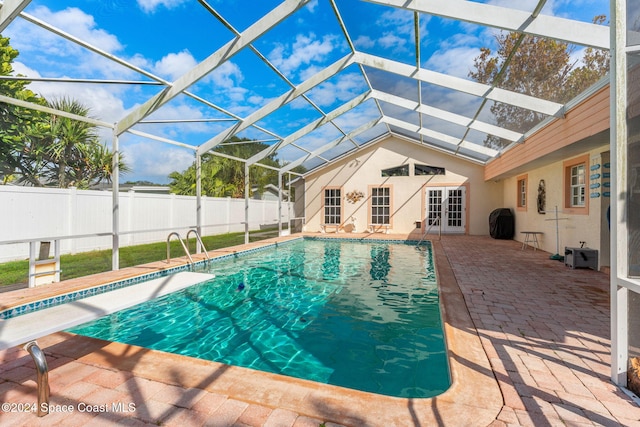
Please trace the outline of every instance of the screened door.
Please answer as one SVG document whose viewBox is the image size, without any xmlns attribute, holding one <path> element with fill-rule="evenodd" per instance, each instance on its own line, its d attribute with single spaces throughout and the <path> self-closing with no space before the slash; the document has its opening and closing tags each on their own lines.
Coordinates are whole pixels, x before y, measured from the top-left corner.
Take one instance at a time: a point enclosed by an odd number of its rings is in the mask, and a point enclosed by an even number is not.
<svg viewBox="0 0 640 427">
<path fill-rule="evenodd" d="M 465 187 L 426 187 L 426 203 L 425 210 L 426 226 L 431 228 L 430 233 L 436 233 L 440 229 L 439 218 L 441 221 L 441 229 L 443 233 L 465 233 L 465 215 L 466 207 L 465 203 L 466 199 Z"/>
</svg>

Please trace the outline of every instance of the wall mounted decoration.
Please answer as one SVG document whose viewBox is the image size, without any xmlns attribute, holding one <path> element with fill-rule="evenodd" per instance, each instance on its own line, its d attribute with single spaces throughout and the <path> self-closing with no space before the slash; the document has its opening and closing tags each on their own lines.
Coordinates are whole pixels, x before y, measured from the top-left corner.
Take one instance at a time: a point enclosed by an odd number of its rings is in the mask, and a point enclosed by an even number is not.
<svg viewBox="0 0 640 427">
<path fill-rule="evenodd" d="M 358 202 L 359 201 L 364 197 L 364 193 L 358 190 L 354 190 L 346 194 L 346 198 L 348 202 L 353 204 Z"/>
<path fill-rule="evenodd" d="M 537 210 L 539 214 L 545 214 L 546 199 L 546 195 L 545 182 L 542 178 L 539 182 L 537 200 Z"/>
</svg>

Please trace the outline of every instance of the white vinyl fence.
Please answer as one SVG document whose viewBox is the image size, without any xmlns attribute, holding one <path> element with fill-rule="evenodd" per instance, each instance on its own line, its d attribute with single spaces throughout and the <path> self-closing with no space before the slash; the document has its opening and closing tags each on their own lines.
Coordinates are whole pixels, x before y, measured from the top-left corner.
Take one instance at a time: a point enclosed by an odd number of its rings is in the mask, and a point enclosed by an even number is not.
<svg viewBox="0 0 640 427">
<path fill-rule="evenodd" d="M 100 191 L 68 189 L 38 188 L 0 185 L 0 262 L 29 258 L 29 243 L 5 244 L 9 242 L 35 239 L 42 240 L 61 237 L 92 235 L 87 237 L 61 240 L 61 254 L 112 248 L 112 195 L 110 191 Z M 193 228 L 197 225 L 196 210 L 196 197 L 130 192 L 120 192 L 119 202 L 120 246 L 165 241 L 170 231 L 177 231 L 184 238 L 189 228 Z M 202 197 L 202 235 L 210 235 L 244 231 L 245 209 L 244 199 Z M 249 199 L 249 229 L 254 230 L 269 225 L 278 225 L 278 202 Z M 282 202 L 282 222 L 287 223 L 292 214 L 288 203 Z"/>
</svg>

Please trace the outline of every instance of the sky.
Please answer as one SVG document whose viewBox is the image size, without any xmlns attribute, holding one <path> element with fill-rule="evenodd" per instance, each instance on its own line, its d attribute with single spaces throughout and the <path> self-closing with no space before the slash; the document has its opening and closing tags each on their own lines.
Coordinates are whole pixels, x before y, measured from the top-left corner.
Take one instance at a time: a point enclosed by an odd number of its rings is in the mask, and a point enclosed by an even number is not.
<svg viewBox="0 0 640 427">
<path fill-rule="evenodd" d="M 169 82 L 175 81 L 222 46 L 281 3 L 275 0 L 209 0 L 208 4 L 227 21 L 228 28 L 195 0 L 33 0 L 24 12 L 125 61 L 137 69 L 125 67 L 48 31 L 19 16 L 3 33 L 20 53 L 13 65 L 16 73 L 31 77 L 77 78 L 152 82 L 149 74 Z M 192 94 L 220 107 L 223 111 L 212 109 L 188 96 L 179 95 L 148 118 L 157 120 L 190 119 L 189 123 L 153 123 L 136 125 L 135 129 L 196 147 L 231 126 L 236 118 L 243 118 L 351 52 L 350 48 L 328 0 L 313 0 L 253 43 L 253 47 L 285 76 L 279 76 L 251 49 L 244 49 L 188 89 Z M 367 78 L 375 88 L 417 99 L 416 85 L 412 80 L 371 69 L 365 78 L 360 67 L 353 65 L 308 92 L 307 99 L 299 98 L 257 122 L 258 128 L 249 128 L 238 135 L 272 144 L 368 90 Z M 413 13 L 359 0 L 336 0 L 340 15 L 357 50 L 415 66 L 416 62 Z M 419 19 L 421 67 L 466 79 L 481 46 L 494 47 L 496 30 L 472 24 L 423 15 Z M 75 84 L 55 82 L 33 82 L 28 87 L 48 99 L 66 96 L 79 100 L 91 108 L 91 115 L 107 123 L 117 122 L 161 90 L 161 86 L 146 84 Z M 186 169 L 194 160 L 193 151 L 127 133 L 120 137 L 121 149 L 132 172 L 122 177 L 121 181 L 145 180 L 165 184 L 169 173 Z M 374 101 L 367 102 L 307 135 L 296 144 L 310 150 L 317 148 L 381 115 Z M 542 13 L 590 22 L 595 15 L 609 14 L 609 2 L 601 0 L 548 0 Z M 422 89 L 423 100 L 431 105 L 471 117 L 475 114 L 479 100 L 459 92 L 426 85 Z M 492 0 L 480 2 L 532 11 L 537 1 Z M 288 162 L 301 157 L 306 152 L 291 144 L 277 153 L 281 161 Z M 464 131 L 430 118 L 427 123 L 430 128 L 455 134 Z M 354 143 L 361 144 L 386 130 L 376 128 L 354 139 Z M 348 143 L 325 153 L 325 158 L 339 155 L 354 144 Z M 384 112 L 403 116 L 396 106 L 383 105 Z M 100 134 L 107 144 L 111 145 L 111 131 L 105 128 Z M 469 135 L 480 143 L 485 134 Z M 304 165 L 311 167 L 322 162 L 317 159 Z M 574 54 L 578 58 L 581 52 L 579 47 Z"/>
</svg>

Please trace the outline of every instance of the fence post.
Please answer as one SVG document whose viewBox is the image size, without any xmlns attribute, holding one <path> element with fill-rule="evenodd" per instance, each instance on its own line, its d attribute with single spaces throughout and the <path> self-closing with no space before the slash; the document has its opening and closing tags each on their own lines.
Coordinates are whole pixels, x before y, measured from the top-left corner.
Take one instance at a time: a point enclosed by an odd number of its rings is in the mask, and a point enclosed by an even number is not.
<svg viewBox="0 0 640 427">
<path fill-rule="evenodd" d="M 113 161 L 112 159 L 112 243 L 112 270 L 119 270 L 119 250 L 120 244 L 119 240 L 120 226 L 119 184 L 119 139 L 114 126 L 112 144 Z"/>
<path fill-rule="evenodd" d="M 244 196 L 245 204 L 245 239 L 244 243 L 247 244 L 249 243 L 249 191 L 250 187 L 249 174 L 249 167 L 247 163 L 245 163 L 245 176 L 244 180 L 245 184 L 245 192 Z"/>
<path fill-rule="evenodd" d="M 134 209 L 134 205 L 136 201 L 136 195 L 135 191 L 132 187 L 128 192 L 128 206 L 126 211 L 127 223 L 127 231 L 131 231 L 133 228 Z M 127 236 L 127 245 L 133 245 L 135 242 L 135 234 L 129 233 Z"/>
<path fill-rule="evenodd" d="M 68 200 L 67 209 L 67 234 L 72 235 L 76 234 L 74 224 L 78 221 L 80 217 L 77 211 L 77 188 L 71 187 L 67 189 Z M 70 239 L 69 244 L 69 249 L 71 253 L 76 253 L 77 248 L 76 239 Z"/>
</svg>

